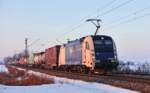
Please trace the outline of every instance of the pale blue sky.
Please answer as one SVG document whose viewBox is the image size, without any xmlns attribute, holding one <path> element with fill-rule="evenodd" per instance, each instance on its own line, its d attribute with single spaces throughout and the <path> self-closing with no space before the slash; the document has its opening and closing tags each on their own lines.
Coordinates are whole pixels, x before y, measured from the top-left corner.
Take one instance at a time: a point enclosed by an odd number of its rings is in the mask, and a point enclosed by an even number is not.
<svg viewBox="0 0 150 93">
<path fill-rule="evenodd" d="M 24 49 L 24 38 L 27 37 L 29 38 L 29 44 L 37 39 L 41 39 L 31 47 L 30 46 L 30 50 L 39 51 L 56 44 L 60 43 L 56 41 L 56 37 L 60 42 L 66 42 L 66 38 L 75 39 L 87 35 L 94 34 L 95 29 L 93 25 L 89 23 L 84 22 L 87 19 L 84 17 L 89 16 L 86 18 L 92 18 L 98 15 L 104 14 L 106 12 L 129 0 L 115 0 L 112 4 L 106 5 L 114 0 L 0 0 L 0 38 L 1 36 L 0 43 L 0 58 L 11 55 L 15 52 L 18 53 Z M 150 16 L 146 16 L 142 18 L 120 25 L 116 25 L 120 22 L 132 19 L 136 19 L 136 17 L 146 15 L 144 14 L 150 13 L 150 0 L 131 0 L 131 2 L 104 15 L 99 17 L 102 21 L 102 27 L 99 34 L 109 35 L 113 37 L 117 47 L 118 51 L 118 55 L 120 60 L 128 60 L 143 61 L 150 60 Z M 73 31 L 71 29 L 77 26 L 83 23 L 79 28 Z M 133 13 L 140 10 L 145 9 L 137 13 Z M 63 35 L 67 32 L 71 33 Z M 114 28 L 110 26 L 115 25 Z M 84 18 L 84 21 L 80 20 Z M 121 19 L 120 21 L 116 19 Z M 110 27 L 110 29 L 106 29 Z"/>
</svg>

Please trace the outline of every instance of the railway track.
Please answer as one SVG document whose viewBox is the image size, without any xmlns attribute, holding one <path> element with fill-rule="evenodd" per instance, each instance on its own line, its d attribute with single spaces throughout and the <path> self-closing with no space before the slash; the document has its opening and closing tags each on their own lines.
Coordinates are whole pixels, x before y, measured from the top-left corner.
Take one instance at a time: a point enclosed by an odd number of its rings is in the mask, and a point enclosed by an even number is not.
<svg viewBox="0 0 150 93">
<path fill-rule="evenodd" d="M 83 74 L 77 73 L 67 72 L 52 70 L 47 70 L 36 68 L 27 67 L 29 68 L 22 67 L 28 70 L 32 70 L 34 71 L 43 73 L 55 76 L 68 78 L 73 79 L 81 80 L 90 82 L 94 82 L 103 83 L 115 86 L 129 89 L 142 92 L 143 93 L 149 93 L 150 87 L 150 76 L 148 75 L 134 75 L 128 74 L 130 75 L 126 74 L 109 74 L 111 73 L 104 75 L 93 75 Z"/>
<path fill-rule="evenodd" d="M 49 70 L 42 69 L 36 68 L 30 68 L 32 67 L 28 68 L 24 67 L 23 68 L 39 72 L 49 74 L 53 74 L 53 73 L 57 75 L 55 76 L 59 75 L 60 77 L 63 72 L 64 75 L 62 75 L 64 77 L 66 75 L 77 76 L 82 76 L 86 77 L 97 78 L 102 79 L 100 78 L 105 78 L 110 79 L 108 78 L 114 79 L 126 81 L 135 82 L 139 82 L 144 83 L 142 82 L 150 84 L 150 75 L 138 75 L 132 74 L 134 75 L 130 74 L 124 74 L 118 73 L 120 74 L 116 73 L 112 73 L 114 74 L 110 73 L 104 75 L 100 75 L 92 74 L 91 75 L 78 73 L 67 72 L 63 71 Z"/>
<path fill-rule="evenodd" d="M 144 83 L 142 82 L 150 84 L 150 75 L 138 75 L 132 74 L 134 75 L 130 74 L 108 74 L 105 76 L 110 76 L 112 78 L 116 78 L 122 80 L 133 82 L 139 82 Z"/>
</svg>

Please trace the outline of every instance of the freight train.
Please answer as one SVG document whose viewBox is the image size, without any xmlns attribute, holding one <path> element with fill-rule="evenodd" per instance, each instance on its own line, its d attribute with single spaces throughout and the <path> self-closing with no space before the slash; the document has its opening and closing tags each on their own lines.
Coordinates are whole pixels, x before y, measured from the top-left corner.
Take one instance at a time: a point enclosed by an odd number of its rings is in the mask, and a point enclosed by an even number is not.
<svg viewBox="0 0 150 93">
<path fill-rule="evenodd" d="M 85 73 L 103 73 L 109 70 L 109 71 L 113 70 L 117 68 L 118 64 L 117 52 L 115 44 L 113 40 L 110 36 L 102 35 L 98 35 L 94 36 L 90 35 L 91 36 L 86 36 L 72 41 L 68 41 L 67 43 L 62 45 L 58 45 L 45 49 L 45 51 L 43 52 L 33 54 L 33 60 L 30 59 L 30 64 L 32 63 L 33 66 L 36 67 L 47 69 L 53 69 L 63 71 L 67 71 Z M 21 64 L 26 63 L 26 66 L 29 62 L 20 62 L 22 61 L 18 62 Z M 31 62 L 32 60 L 33 62 Z"/>
</svg>

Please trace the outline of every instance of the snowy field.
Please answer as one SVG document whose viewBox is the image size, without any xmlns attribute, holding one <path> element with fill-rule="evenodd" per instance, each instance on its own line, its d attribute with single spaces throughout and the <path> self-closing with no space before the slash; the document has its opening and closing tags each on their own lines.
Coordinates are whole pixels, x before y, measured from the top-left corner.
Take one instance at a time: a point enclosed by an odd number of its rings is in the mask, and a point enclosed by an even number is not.
<svg viewBox="0 0 150 93">
<path fill-rule="evenodd" d="M 0 85 L 0 93 L 138 93 L 136 92 L 135 92 L 128 90 L 118 88 L 102 84 L 98 84 L 94 83 L 93 84 L 82 82 L 78 82 L 78 85 L 77 83 L 73 84 L 69 83 L 59 83 L 46 85 L 36 86 L 8 86 Z"/>
<path fill-rule="evenodd" d="M 3 72 L 9 73 L 8 69 L 4 66 L 6 65 L 0 65 L 0 73 Z"/>
<path fill-rule="evenodd" d="M 34 74 L 43 78 L 48 79 L 53 79 L 55 83 L 53 84 L 42 85 L 34 86 L 10 86 L 0 85 L 0 93 L 139 93 L 137 92 L 125 89 L 119 88 L 104 84 L 97 83 L 83 82 L 85 81 L 75 80 L 71 79 L 63 78 L 52 76 L 45 74 L 37 72 L 29 71 L 30 74 Z"/>
</svg>

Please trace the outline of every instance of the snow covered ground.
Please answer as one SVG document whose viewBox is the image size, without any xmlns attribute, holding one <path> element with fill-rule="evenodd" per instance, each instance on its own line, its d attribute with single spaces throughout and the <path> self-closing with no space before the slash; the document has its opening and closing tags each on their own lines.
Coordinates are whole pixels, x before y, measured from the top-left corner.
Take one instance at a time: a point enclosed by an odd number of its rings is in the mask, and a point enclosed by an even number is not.
<svg viewBox="0 0 150 93">
<path fill-rule="evenodd" d="M 34 86 L 10 86 L 0 85 L 0 93 L 139 93 L 137 92 L 125 89 L 119 88 L 104 84 L 97 83 L 85 82 L 83 81 L 70 79 L 57 77 L 56 76 L 52 76 L 45 74 L 37 72 L 31 71 L 29 71 L 30 74 L 34 74 L 43 78 L 48 79 L 53 79 L 55 83 L 53 84 L 49 84 Z"/>
<path fill-rule="evenodd" d="M 9 72 L 6 66 L 4 65 L 0 65 L 0 72 L 4 72 L 9 73 Z"/>
<path fill-rule="evenodd" d="M 82 82 L 78 82 L 78 85 L 77 83 L 73 84 L 69 83 L 59 83 L 46 85 L 34 86 L 8 86 L 0 85 L 0 93 L 138 93 L 133 91 L 132 91 L 118 88 L 102 84 L 98 84 L 94 83 L 93 84 Z"/>
</svg>

